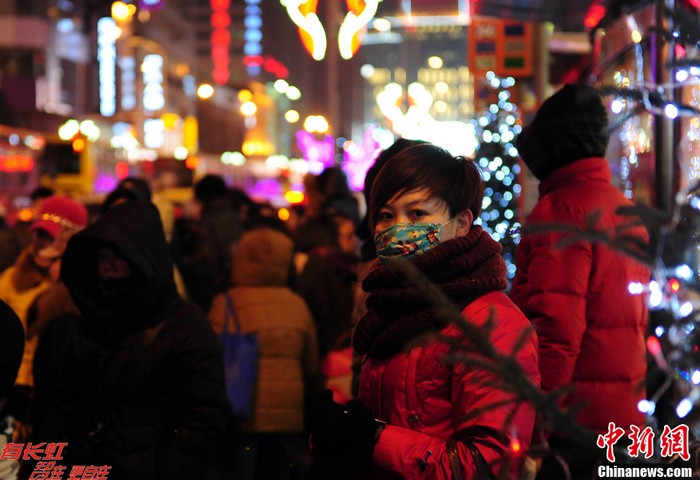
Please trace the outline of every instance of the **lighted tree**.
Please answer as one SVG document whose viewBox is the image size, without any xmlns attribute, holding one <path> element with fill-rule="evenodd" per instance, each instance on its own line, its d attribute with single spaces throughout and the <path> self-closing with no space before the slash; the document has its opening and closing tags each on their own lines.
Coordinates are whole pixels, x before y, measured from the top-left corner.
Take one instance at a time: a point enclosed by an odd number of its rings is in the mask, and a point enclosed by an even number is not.
<svg viewBox="0 0 700 480">
<path fill-rule="evenodd" d="M 522 188 L 517 180 L 520 169 L 517 150 L 513 142 L 522 128 L 518 123 L 518 112 L 515 104 L 510 101 L 511 95 L 509 89 L 515 85 L 513 77 L 501 78 L 489 71 L 486 76 L 491 88 L 497 91 L 497 101 L 489 106 L 475 121 L 479 144 L 475 152 L 475 160 L 481 169 L 485 184 L 485 193 L 480 221 L 484 229 L 497 241 L 503 244 L 503 254 L 508 270 L 508 279 L 513 279 L 516 270 L 514 254 L 515 246 L 510 233 L 513 228 L 518 226 L 517 219 L 517 200 Z"/>
</svg>

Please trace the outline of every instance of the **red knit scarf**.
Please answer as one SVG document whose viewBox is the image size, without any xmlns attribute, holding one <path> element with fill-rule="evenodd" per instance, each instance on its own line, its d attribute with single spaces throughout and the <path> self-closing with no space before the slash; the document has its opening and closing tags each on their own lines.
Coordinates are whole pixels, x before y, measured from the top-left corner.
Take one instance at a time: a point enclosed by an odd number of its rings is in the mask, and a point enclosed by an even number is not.
<svg viewBox="0 0 700 480">
<path fill-rule="evenodd" d="M 359 321 L 353 333 L 353 346 L 358 353 L 378 357 L 387 357 L 399 352 L 407 342 L 421 335 L 444 327 L 445 323 L 436 313 L 436 306 L 419 287 L 409 282 L 399 270 L 389 265 L 378 264 L 363 280 L 362 288 L 370 294 L 366 302 L 368 311 Z M 501 245 L 495 241 L 479 226 L 473 226 L 466 236 L 447 241 L 424 253 L 408 260 L 440 289 L 461 310 L 477 298 L 489 292 L 506 289 L 506 266 L 500 255 Z"/>
</svg>

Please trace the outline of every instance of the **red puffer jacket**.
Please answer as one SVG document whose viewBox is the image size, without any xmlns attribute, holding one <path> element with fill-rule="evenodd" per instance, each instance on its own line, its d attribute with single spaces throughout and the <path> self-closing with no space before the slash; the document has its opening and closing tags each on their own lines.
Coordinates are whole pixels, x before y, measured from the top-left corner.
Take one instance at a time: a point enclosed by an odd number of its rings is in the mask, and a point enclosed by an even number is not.
<svg viewBox="0 0 700 480">
<path fill-rule="evenodd" d="M 460 363 L 450 364 L 443 360 L 451 348 L 445 341 L 433 341 L 383 360 L 368 359 L 361 371 L 359 398 L 379 420 L 387 421 L 388 425 L 381 434 L 374 450 L 372 478 L 447 479 L 456 478 L 455 472 L 461 470 L 460 478 L 473 479 L 477 470 L 474 455 L 483 457 L 495 474 L 499 471 L 504 454 L 514 460 L 513 465 L 519 469 L 523 454 L 529 446 L 535 418 L 534 410 L 528 404 L 516 408 L 512 402 L 489 409 L 489 405 L 511 399 L 513 395 L 483 382 L 503 383 L 503 379 L 497 378 L 483 370 Z M 528 321 L 503 292 L 491 292 L 474 301 L 463 310 L 462 316 L 480 327 L 494 314 L 495 327 L 491 335 L 492 344 L 502 353 L 509 355 L 521 332 L 529 327 Z M 534 332 L 515 356 L 524 371 L 534 384 L 539 385 L 539 374 L 537 368 L 537 340 Z M 439 333 L 463 344 L 467 341 L 457 326 L 449 325 Z M 515 409 L 508 427 L 503 426 Z M 468 417 L 484 407 L 488 410 Z"/>
<path fill-rule="evenodd" d="M 577 242 L 562 248 L 557 245 L 565 234 L 548 231 L 544 233 L 524 234 L 516 252 L 517 273 L 511 293 L 513 300 L 530 319 L 537 330 L 540 344 L 540 368 L 543 390 L 548 391 L 573 384 L 574 390 L 565 400 L 564 407 L 585 403 L 585 407 L 578 412 L 577 421 L 583 426 L 599 432 L 607 431 L 608 421 L 628 430 L 630 425 L 644 425 L 644 419 L 636 404 L 644 397 L 645 361 L 645 333 L 647 321 L 647 309 L 644 296 L 630 294 L 627 289 L 630 282 L 649 282 L 650 272 L 636 261 L 601 243 Z M 611 182 L 611 172 L 604 158 L 590 158 L 576 161 L 557 170 L 539 184 L 540 197 L 527 222 L 528 226 L 543 223 L 570 224 L 583 227 L 587 215 L 600 211 L 595 228 L 611 233 L 630 222 L 630 217 L 616 215 L 615 210 L 622 205 L 632 205 Z M 648 237 L 643 227 L 625 228 L 620 233 L 631 234 L 645 241 Z"/>
</svg>

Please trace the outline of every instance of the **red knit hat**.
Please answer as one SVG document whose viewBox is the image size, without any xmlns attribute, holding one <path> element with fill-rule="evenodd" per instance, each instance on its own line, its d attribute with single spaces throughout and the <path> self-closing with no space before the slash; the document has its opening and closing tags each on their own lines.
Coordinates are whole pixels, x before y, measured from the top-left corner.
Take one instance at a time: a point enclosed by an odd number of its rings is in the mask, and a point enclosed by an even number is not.
<svg viewBox="0 0 700 480">
<path fill-rule="evenodd" d="M 77 231 L 85 227 L 87 223 L 88 213 L 86 208 L 80 203 L 67 197 L 61 196 L 51 196 L 45 200 L 42 204 L 38 218 L 32 225 L 31 231 L 41 229 L 45 231 L 55 238 L 60 233 L 63 228 L 69 229 Z"/>
</svg>

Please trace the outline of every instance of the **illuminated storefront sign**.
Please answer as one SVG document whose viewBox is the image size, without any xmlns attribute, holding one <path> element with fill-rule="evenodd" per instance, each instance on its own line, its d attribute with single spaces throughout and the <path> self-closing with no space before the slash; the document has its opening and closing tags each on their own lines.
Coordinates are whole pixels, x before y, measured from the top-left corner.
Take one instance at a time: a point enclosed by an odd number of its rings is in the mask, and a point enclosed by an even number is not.
<svg viewBox="0 0 700 480">
<path fill-rule="evenodd" d="M 119 59 L 118 63 L 121 71 L 121 108 L 126 111 L 133 110 L 136 106 L 136 84 L 135 59 L 131 56 L 126 56 Z"/>
<path fill-rule="evenodd" d="M 148 148 L 158 149 L 164 146 L 165 140 L 165 127 L 162 119 L 146 119 L 143 126 L 144 134 L 144 145 Z"/>
<path fill-rule="evenodd" d="M 469 28 L 469 52 L 468 56 L 470 72 L 475 76 L 485 75 L 490 70 L 499 76 L 527 76 L 532 74 L 532 61 L 531 57 L 532 47 L 532 29 L 529 23 L 485 17 L 474 17 Z"/>
<path fill-rule="evenodd" d="M 163 56 L 155 54 L 149 54 L 144 57 L 141 67 L 143 75 L 144 90 L 143 91 L 143 105 L 145 110 L 156 111 L 164 108 L 165 102 L 164 89 L 163 85 L 164 81 L 163 70 Z"/>
<path fill-rule="evenodd" d="M 116 110 L 116 40 L 119 36 L 121 32 L 112 18 L 105 17 L 98 20 L 97 28 L 98 36 L 98 49 L 97 56 L 99 64 L 99 95 L 100 113 L 104 116 L 111 116 L 115 114 Z"/>
<path fill-rule="evenodd" d="M 31 156 L 21 155 L 0 155 L 0 171 L 7 172 L 30 172 L 34 167 L 34 160 Z"/>
</svg>

